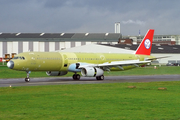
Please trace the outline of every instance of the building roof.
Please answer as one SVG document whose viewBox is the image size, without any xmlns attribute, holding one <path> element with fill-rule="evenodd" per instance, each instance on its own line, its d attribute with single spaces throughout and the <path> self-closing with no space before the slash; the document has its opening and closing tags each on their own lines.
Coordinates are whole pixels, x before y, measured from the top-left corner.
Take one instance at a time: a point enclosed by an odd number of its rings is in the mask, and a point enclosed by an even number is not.
<svg viewBox="0 0 180 120">
<path fill-rule="evenodd" d="M 100 42 L 104 41 L 111 42 L 116 42 L 123 36 L 119 33 L 0 33 L 0 41 L 89 41 Z"/>
<path fill-rule="evenodd" d="M 153 44 L 152 46 L 151 53 L 180 53 L 180 45 L 155 45 Z M 109 44 L 102 44 L 102 45 L 114 47 L 119 48 L 123 48 L 129 50 L 136 50 L 139 45 L 134 45 L 120 44 L 111 45 Z"/>
<path fill-rule="evenodd" d="M 83 52 L 88 53 L 131 53 L 131 54 L 135 52 L 132 50 L 128 50 L 121 48 L 119 48 L 108 46 L 103 45 L 99 44 L 89 44 L 87 45 L 86 45 L 75 47 L 70 48 L 62 50 L 59 51 L 68 52 L 81 52 L 85 53 Z"/>
</svg>

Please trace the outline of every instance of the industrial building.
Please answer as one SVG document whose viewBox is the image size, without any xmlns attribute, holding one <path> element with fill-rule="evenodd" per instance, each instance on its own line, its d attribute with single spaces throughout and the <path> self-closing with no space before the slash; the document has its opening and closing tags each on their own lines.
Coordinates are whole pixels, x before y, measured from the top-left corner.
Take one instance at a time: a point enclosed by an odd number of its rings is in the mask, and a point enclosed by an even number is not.
<svg viewBox="0 0 180 120">
<path fill-rule="evenodd" d="M 0 33 L 0 57 L 4 57 L 6 53 L 10 55 L 15 53 L 17 54 L 23 52 L 32 51 L 36 51 L 45 52 L 61 50 L 69 48 L 74 47 L 95 43 L 104 43 L 108 44 L 108 43 L 112 44 L 116 44 L 119 39 L 123 37 L 122 36 L 120 33 Z M 12 56 L 7 56 L 10 57 Z"/>
<path fill-rule="evenodd" d="M 154 35 L 153 40 L 153 44 L 159 44 L 174 45 L 180 45 L 180 35 Z M 123 36 L 121 40 L 125 40 L 130 39 L 132 40 L 132 43 L 129 44 L 139 44 L 142 40 L 144 36 L 139 35 L 137 36 Z"/>
</svg>

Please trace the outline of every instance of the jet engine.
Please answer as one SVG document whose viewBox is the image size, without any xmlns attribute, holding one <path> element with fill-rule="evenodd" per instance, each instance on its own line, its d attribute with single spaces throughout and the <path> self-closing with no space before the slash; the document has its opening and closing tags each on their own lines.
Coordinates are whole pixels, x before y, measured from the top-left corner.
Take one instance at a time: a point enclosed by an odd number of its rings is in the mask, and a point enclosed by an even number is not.
<svg viewBox="0 0 180 120">
<path fill-rule="evenodd" d="M 102 69 L 94 67 L 84 67 L 86 68 L 82 68 L 81 72 L 82 76 L 87 77 L 91 77 L 102 76 L 104 72 Z"/>
<path fill-rule="evenodd" d="M 67 74 L 69 72 L 65 71 L 48 71 L 45 73 L 49 76 L 62 76 Z"/>
</svg>

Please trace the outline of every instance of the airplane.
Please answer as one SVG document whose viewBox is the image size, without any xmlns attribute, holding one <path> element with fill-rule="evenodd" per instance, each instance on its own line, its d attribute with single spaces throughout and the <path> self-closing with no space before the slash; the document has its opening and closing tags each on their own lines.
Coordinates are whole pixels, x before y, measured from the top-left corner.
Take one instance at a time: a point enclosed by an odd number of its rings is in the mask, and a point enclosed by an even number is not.
<svg viewBox="0 0 180 120">
<path fill-rule="evenodd" d="M 97 80 L 104 80 L 104 71 L 122 71 L 138 67 L 144 65 L 151 62 L 151 61 L 157 59 L 149 54 L 151 54 L 152 42 L 154 33 L 154 29 L 149 29 L 139 46 L 135 52 L 131 54 L 123 53 L 85 53 L 63 52 L 27 52 L 21 53 L 17 55 L 7 63 L 7 67 L 13 70 L 24 71 L 26 71 L 27 75 L 25 79 L 26 82 L 29 82 L 30 80 L 29 74 L 33 71 L 46 71 L 47 76 L 61 76 L 65 75 L 69 72 L 73 72 L 74 73 L 72 77 L 75 80 L 80 80 L 80 74 L 85 77 L 96 77 Z"/>
</svg>

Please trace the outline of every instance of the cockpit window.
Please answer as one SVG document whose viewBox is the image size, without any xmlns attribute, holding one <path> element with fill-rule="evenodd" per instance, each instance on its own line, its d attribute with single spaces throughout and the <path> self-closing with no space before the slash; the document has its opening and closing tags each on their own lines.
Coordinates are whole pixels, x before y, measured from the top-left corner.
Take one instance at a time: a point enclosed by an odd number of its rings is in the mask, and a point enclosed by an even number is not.
<svg viewBox="0 0 180 120">
<path fill-rule="evenodd" d="M 14 57 L 13 59 L 18 59 L 18 57 Z"/>
<path fill-rule="evenodd" d="M 25 57 L 20 56 L 16 56 L 12 59 L 20 59 L 25 60 Z"/>
</svg>

